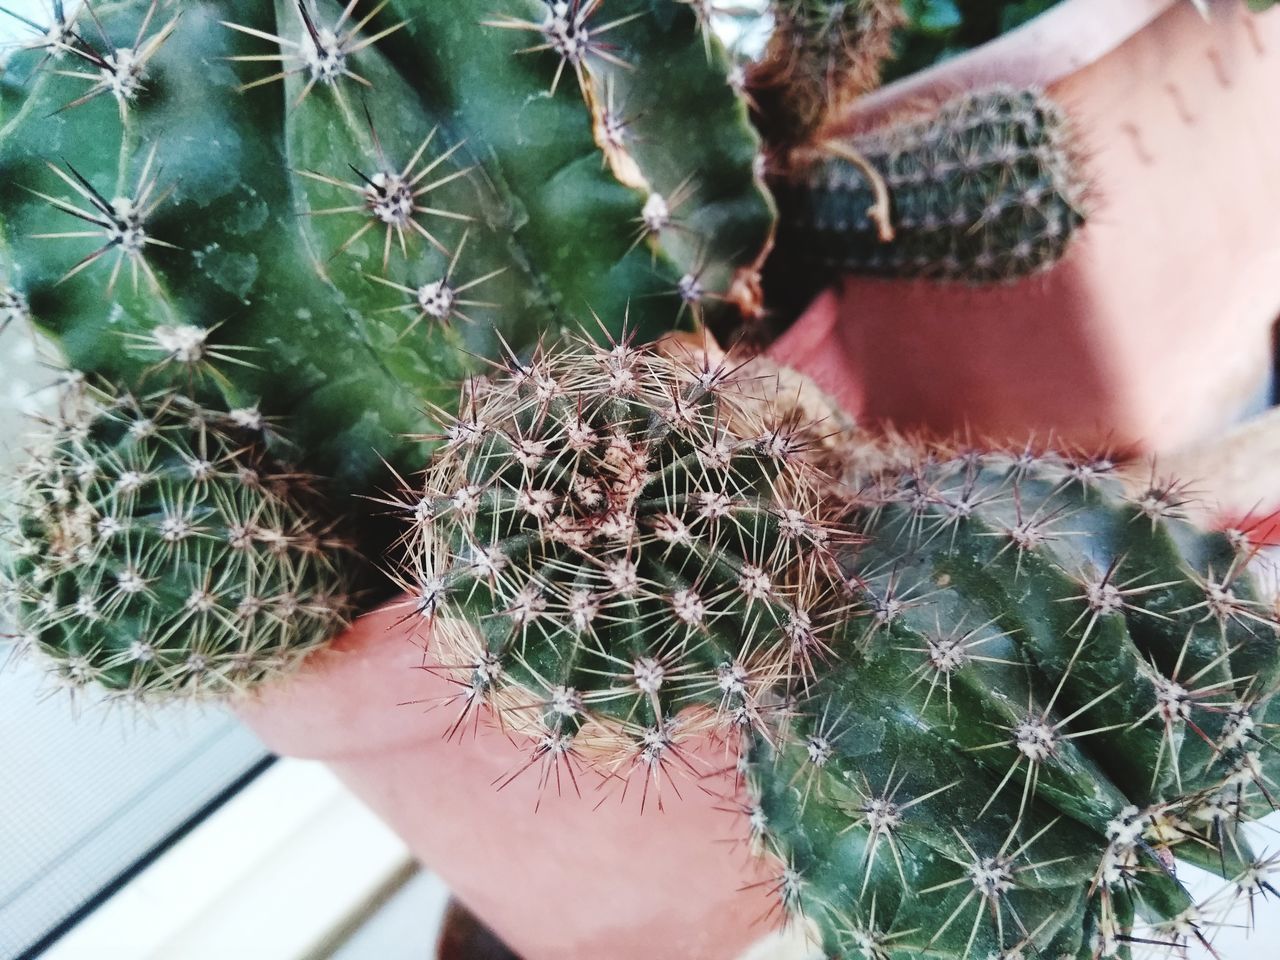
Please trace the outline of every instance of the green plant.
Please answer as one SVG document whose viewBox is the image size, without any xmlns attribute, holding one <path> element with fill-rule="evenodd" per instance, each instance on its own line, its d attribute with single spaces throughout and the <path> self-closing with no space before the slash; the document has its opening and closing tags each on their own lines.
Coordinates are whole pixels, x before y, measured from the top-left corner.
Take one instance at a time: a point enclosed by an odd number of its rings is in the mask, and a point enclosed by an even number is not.
<svg viewBox="0 0 1280 960">
<path fill-rule="evenodd" d="M 345 625 L 351 609 L 350 581 L 341 558 L 342 543 L 312 519 L 321 511 L 307 478 L 274 461 L 265 451 L 264 434 L 270 428 L 255 408 L 216 413 L 170 393 L 144 397 L 112 396 L 78 386 L 40 437 L 32 457 L 10 485 L 4 539 L 9 551 L 2 578 L 20 642 L 47 656 L 58 681 L 74 689 L 98 682 L 115 699 L 136 703 L 176 698 L 223 698 L 291 666 Z"/>
<path fill-rule="evenodd" d="M 125 393 L 173 389 L 214 410 L 253 408 L 281 423 L 295 444 L 289 453 L 345 515 L 374 491 L 385 462 L 403 473 L 416 465 L 418 436 L 431 434 L 454 383 L 504 348 L 519 353 L 588 313 L 602 318 L 601 334 L 653 336 L 686 319 L 729 329 L 760 312 L 759 268 L 772 238 L 773 206 L 759 176 L 760 141 L 747 121 L 752 92 L 782 91 L 771 106 L 756 104 L 757 119 L 812 132 L 818 96 L 846 58 L 882 40 L 893 15 L 888 5 L 783 4 L 774 51 L 743 94 L 709 29 L 710 5 L 667 0 L 514 1 L 488 16 L 460 19 L 449 5 L 395 0 L 378 3 L 133 0 L 104 7 L 56 5 L 53 25 L 31 24 L 33 42 L 10 59 L 0 83 L 0 252 L 5 262 L 4 320 L 29 317 L 61 349 L 70 368 Z M 356 554 L 380 557 L 390 539 L 381 523 L 361 522 Z"/>
<path fill-rule="evenodd" d="M 412 610 L 431 625 L 429 666 L 457 683 L 460 727 L 483 706 L 534 738 L 530 768 L 599 760 L 612 775 L 658 783 L 685 764 L 685 738 L 708 734 L 751 746 L 744 756 L 754 837 L 779 864 L 777 890 L 784 916 L 814 924 L 830 956 L 1116 956 L 1145 922 L 1179 943 L 1210 924 L 1169 867 L 1176 855 L 1222 874 L 1242 896 L 1260 892 L 1268 867 L 1237 828 L 1267 809 L 1269 785 L 1280 763 L 1269 741 L 1280 662 L 1280 620 L 1251 584 L 1243 538 L 1199 531 L 1183 519 L 1190 499 L 1176 483 L 1126 490 L 1109 462 L 1034 454 L 953 453 L 866 442 L 850 459 L 856 493 L 845 505 L 807 459 L 823 432 L 801 422 L 783 393 L 755 392 L 766 376 L 696 354 L 685 360 L 621 344 L 609 349 L 579 344 L 516 363 L 469 389 L 424 482 L 394 501 L 409 518 L 404 576 Z"/>
<path fill-rule="evenodd" d="M 592 313 L 609 319 L 600 331 L 653 337 L 676 325 L 759 308 L 757 270 L 771 235 L 774 211 L 757 173 L 758 139 L 728 78 L 729 63 L 685 4 L 644 0 L 506 0 L 462 17 L 454 3 L 367 0 L 126 0 L 111 4 L 55 3 L 52 24 L 19 19 L 32 41 L 9 58 L 0 81 L 0 254 L 5 282 L 0 322 L 28 318 L 59 348 L 69 369 L 122 395 L 174 391 L 212 410 L 258 409 L 292 438 L 288 456 L 316 480 L 335 515 L 357 514 L 390 465 L 403 470 L 418 463 L 418 436 L 438 429 L 431 411 L 502 347 L 521 350 Z M 384 526 L 373 517 L 344 524 L 359 540 L 342 565 L 380 556 L 390 541 Z"/>
<path fill-rule="evenodd" d="M 1065 115 L 1053 101 L 1033 91 L 997 87 L 959 95 L 929 114 L 873 129 L 846 142 L 847 154 L 829 147 L 792 158 L 791 168 L 773 184 L 782 214 L 776 270 L 816 274 L 824 279 L 838 273 L 861 273 L 983 283 L 1012 280 L 1053 267 L 1085 221 L 1085 182 L 1075 158 Z M 878 213 L 882 192 L 889 209 L 887 218 Z M 893 236 L 884 235 L 886 218 Z"/>
<path fill-rule="evenodd" d="M 179 384 L 201 401 L 228 408 L 256 404 L 268 415 L 286 418 L 305 467 L 331 483 L 333 494 L 368 493 L 381 475 L 380 457 L 402 467 L 416 454 L 408 435 L 433 429 L 424 405 L 442 401 L 504 341 L 517 350 L 591 312 L 650 337 L 687 318 L 751 304 L 752 275 L 772 229 L 771 205 L 754 172 L 758 142 L 737 95 L 725 82 L 730 67 L 718 47 L 704 42 L 692 10 L 672 0 L 497 1 L 465 12 L 452 3 L 358 0 L 129 0 L 115 3 L 57 4 L 54 25 L 30 23 L 31 45 L 13 55 L 0 82 L 0 252 L 37 325 L 57 342 L 72 368 L 132 390 Z"/>
</svg>

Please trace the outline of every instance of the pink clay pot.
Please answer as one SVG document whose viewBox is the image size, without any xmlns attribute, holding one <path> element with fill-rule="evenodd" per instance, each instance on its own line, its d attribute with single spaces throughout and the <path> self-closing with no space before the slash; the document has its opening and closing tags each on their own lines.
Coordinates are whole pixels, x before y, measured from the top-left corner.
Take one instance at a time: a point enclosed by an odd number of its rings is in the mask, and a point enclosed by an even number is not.
<svg viewBox="0 0 1280 960">
<path fill-rule="evenodd" d="M 824 296 L 773 346 L 772 357 L 808 373 L 853 414 L 910 428 L 994 438 L 1025 438 L 1029 430 L 1088 448 L 1165 451 L 1220 432 L 1266 395 L 1272 326 L 1280 309 L 1280 139 L 1274 99 L 1280 87 L 1280 9 L 1251 15 L 1240 0 L 1213 2 L 1208 24 L 1186 0 L 1068 0 L 1017 31 L 867 97 L 831 133 L 861 130 L 907 110 L 996 82 L 1040 86 L 1065 107 L 1083 149 L 1093 195 L 1092 216 L 1063 261 L 1048 273 L 1009 285 L 984 286 L 851 278 Z"/>
<path fill-rule="evenodd" d="M 385 607 L 361 619 L 350 632 L 309 660 L 301 673 L 263 689 L 238 707 L 239 716 L 278 754 L 322 761 L 404 840 L 414 855 L 442 877 L 456 896 L 525 960 L 733 960 L 770 931 L 770 885 L 745 845 L 745 824 L 717 794 L 732 792 L 732 778 L 677 783 L 681 796 L 662 785 L 663 811 L 657 808 L 653 784 L 642 812 L 640 773 L 623 799 L 619 780 L 600 789 L 599 776 L 578 772 L 579 797 L 567 776 L 539 791 L 540 767 L 534 766 L 501 790 L 496 786 L 529 761 L 530 743 L 514 743 L 483 720 L 460 739 L 445 738 L 460 709 L 456 703 L 427 708 L 458 693 L 456 685 L 419 668 L 423 655 L 412 625 L 400 624 L 404 611 Z M 709 745 L 691 752 L 693 762 L 712 772 L 725 766 L 723 752 Z"/>
<path fill-rule="evenodd" d="M 1233 527 L 1246 533 L 1252 542 L 1260 546 L 1280 547 L 1280 406 L 1216 438 L 1194 445 L 1161 460 L 1160 469 L 1168 475 L 1189 478 L 1195 491 L 1219 525 Z"/>
</svg>

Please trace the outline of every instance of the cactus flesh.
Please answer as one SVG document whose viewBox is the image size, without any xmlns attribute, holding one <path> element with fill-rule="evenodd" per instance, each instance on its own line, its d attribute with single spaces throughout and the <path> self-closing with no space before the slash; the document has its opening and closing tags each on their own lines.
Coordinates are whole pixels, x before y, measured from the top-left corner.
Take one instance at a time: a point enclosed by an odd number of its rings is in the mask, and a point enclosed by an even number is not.
<svg viewBox="0 0 1280 960">
<path fill-rule="evenodd" d="M 48 427 L 33 457 L 14 482 L 13 505 L 19 513 L 4 539 L 10 552 L 4 578 L 20 641 L 51 660 L 56 678 L 73 689 L 97 681 L 113 698 L 132 702 L 223 697 L 288 668 L 344 625 L 350 609 L 349 581 L 334 551 L 338 544 L 312 520 L 318 505 L 304 478 L 281 467 L 264 452 L 262 416 L 251 408 L 219 414 L 169 394 L 151 397 L 111 397 L 82 389 Z"/>
</svg>

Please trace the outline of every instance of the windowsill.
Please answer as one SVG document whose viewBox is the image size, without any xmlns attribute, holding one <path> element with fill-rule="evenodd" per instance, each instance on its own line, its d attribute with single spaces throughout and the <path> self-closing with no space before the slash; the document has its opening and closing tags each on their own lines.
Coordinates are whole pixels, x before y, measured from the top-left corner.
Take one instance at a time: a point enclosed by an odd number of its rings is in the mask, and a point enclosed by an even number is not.
<svg viewBox="0 0 1280 960">
<path fill-rule="evenodd" d="M 321 764 L 284 759 L 276 763 L 80 923 L 43 955 L 44 960 L 260 960 L 300 960 L 330 956 L 414 873 L 416 867 L 401 841 L 343 788 Z M 428 957 L 447 898 L 444 886 L 434 879 L 424 895 L 430 909 L 414 913 L 413 944 L 406 944 L 405 956 Z"/>
</svg>

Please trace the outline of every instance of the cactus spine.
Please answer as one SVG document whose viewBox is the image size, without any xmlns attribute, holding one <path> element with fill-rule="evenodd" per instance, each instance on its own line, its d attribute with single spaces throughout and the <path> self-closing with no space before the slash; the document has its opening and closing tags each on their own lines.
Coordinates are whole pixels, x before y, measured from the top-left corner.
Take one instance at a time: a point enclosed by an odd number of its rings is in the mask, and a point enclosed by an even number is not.
<svg viewBox="0 0 1280 960">
<path fill-rule="evenodd" d="M 920 455 L 865 484 L 855 499 L 857 541 L 843 561 L 856 597 L 850 642 L 808 693 L 786 739 L 757 745 L 752 764 L 762 843 L 778 858 L 787 911 L 815 923 L 831 956 L 866 947 L 881 955 L 1108 957 L 1126 955 L 1136 936 L 1177 947 L 1211 936 L 1219 911 L 1259 893 L 1275 862 L 1254 852 L 1240 826 L 1267 811 L 1277 757 L 1270 738 L 1280 657 L 1280 620 L 1249 574 L 1250 547 L 1236 537 L 1198 531 L 1183 519 L 1189 497 L 1177 483 L 1126 491 L 1107 462 L 1042 455 Z M 1198 905 L 1179 882 L 1173 858 L 1189 860 L 1225 878 L 1224 893 Z"/>
<path fill-rule="evenodd" d="M 222 698 L 289 668 L 345 624 L 350 610 L 350 581 L 334 552 L 340 545 L 311 518 L 320 511 L 305 478 L 278 465 L 264 450 L 262 416 L 251 408 L 219 414 L 172 395 L 111 397 L 84 388 L 47 427 L 34 456 L 12 483 L 16 520 L 4 537 L 9 556 L 4 581 L 21 642 L 51 660 L 56 679 L 75 689 L 96 681 L 116 699 L 135 703 L 177 698 Z"/>
</svg>

